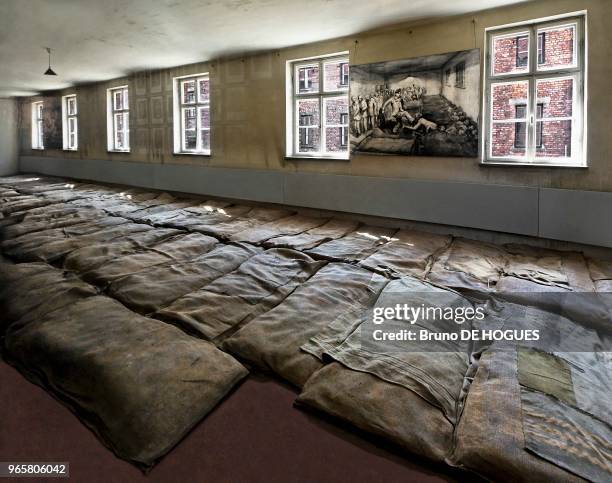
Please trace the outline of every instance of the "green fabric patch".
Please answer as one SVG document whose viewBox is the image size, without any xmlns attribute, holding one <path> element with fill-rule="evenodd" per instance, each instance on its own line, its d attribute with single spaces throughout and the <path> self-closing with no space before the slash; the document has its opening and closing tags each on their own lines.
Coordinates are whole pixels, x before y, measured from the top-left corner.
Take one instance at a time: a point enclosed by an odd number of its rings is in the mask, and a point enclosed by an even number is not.
<svg viewBox="0 0 612 483">
<path fill-rule="evenodd" d="M 521 385 L 544 393 L 553 396 L 562 401 L 576 407 L 576 401 L 573 386 L 570 366 L 566 361 L 552 354 L 533 349 L 523 348 L 519 348 L 518 353 L 518 380 Z"/>
</svg>

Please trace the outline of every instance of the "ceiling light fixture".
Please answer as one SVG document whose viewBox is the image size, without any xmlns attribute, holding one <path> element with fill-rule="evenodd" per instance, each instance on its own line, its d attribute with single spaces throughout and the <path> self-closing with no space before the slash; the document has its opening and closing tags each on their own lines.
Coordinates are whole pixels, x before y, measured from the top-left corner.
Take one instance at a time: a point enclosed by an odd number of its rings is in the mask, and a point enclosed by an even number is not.
<svg viewBox="0 0 612 483">
<path fill-rule="evenodd" d="M 49 75 L 54 76 L 58 75 L 52 70 L 50 63 L 51 55 L 51 49 L 48 47 L 45 48 L 48 53 L 48 59 L 49 61 L 48 68 L 44 73 L 44 75 Z"/>
</svg>

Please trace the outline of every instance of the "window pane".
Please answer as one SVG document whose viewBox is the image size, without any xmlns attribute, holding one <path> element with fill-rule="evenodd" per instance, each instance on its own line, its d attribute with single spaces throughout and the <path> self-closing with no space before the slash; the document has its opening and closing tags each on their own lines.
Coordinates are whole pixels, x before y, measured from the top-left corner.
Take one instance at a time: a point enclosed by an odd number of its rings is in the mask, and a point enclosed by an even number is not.
<svg viewBox="0 0 612 483">
<path fill-rule="evenodd" d="M 194 129 L 192 130 L 188 130 L 184 132 L 184 149 L 187 150 L 195 150 L 196 148 L 196 130 Z"/>
<path fill-rule="evenodd" d="M 43 105 L 41 102 L 37 107 L 37 115 L 38 119 L 42 119 L 43 115 Z"/>
<path fill-rule="evenodd" d="M 491 155 L 494 157 L 524 157 L 526 153 L 527 138 L 526 121 L 513 123 L 505 122 L 493 124 L 492 133 Z"/>
<path fill-rule="evenodd" d="M 196 80 L 189 80 L 181 82 L 182 88 L 182 103 L 190 104 L 196 102 Z"/>
<path fill-rule="evenodd" d="M 129 113 L 116 113 L 114 117 L 115 126 L 114 124 L 115 133 L 115 149 L 129 149 Z"/>
<path fill-rule="evenodd" d="M 210 112 L 209 108 L 205 107 L 206 108 L 199 108 L 200 114 L 200 128 L 210 128 Z"/>
<path fill-rule="evenodd" d="M 210 130 L 202 130 L 200 131 L 201 139 L 201 146 L 202 150 L 206 150 L 206 151 L 210 150 Z"/>
<path fill-rule="evenodd" d="M 536 122 L 536 148 L 542 149 L 543 145 L 543 122 Z M 544 107 L 544 103 L 538 103 L 536 110 L 536 119 L 540 119 L 543 117 Z"/>
<path fill-rule="evenodd" d="M 536 151 L 536 157 L 543 158 L 560 158 L 571 157 L 572 129 L 572 121 L 567 120 L 561 121 L 541 121 L 537 123 L 541 139 L 541 146 Z"/>
<path fill-rule="evenodd" d="M 515 119 L 526 119 L 522 122 L 515 122 L 514 144 L 514 148 L 520 150 L 526 148 L 527 137 L 526 132 L 527 134 L 526 128 L 527 108 L 526 104 L 520 104 L 515 106 Z"/>
<path fill-rule="evenodd" d="M 114 97 L 114 109 L 116 110 L 120 110 L 123 108 L 122 91 L 114 91 L 113 95 Z"/>
<path fill-rule="evenodd" d="M 115 123 L 115 149 L 125 149 L 124 124 L 124 119 L 122 113 L 118 113 L 114 115 Z"/>
<path fill-rule="evenodd" d="M 194 108 L 184 108 L 183 110 L 184 122 L 183 127 L 184 125 L 184 129 L 196 129 L 196 109 Z"/>
<path fill-rule="evenodd" d="M 184 137 L 183 149 L 188 150 L 192 150 L 196 149 L 197 130 L 196 129 L 197 122 L 196 115 L 196 107 L 190 108 L 183 108 L 183 139 Z"/>
<path fill-rule="evenodd" d="M 42 149 L 44 145 L 43 138 L 43 124 L 42 120 L 37 121 L 38 147 Z"/>
<path fill-rule="evenodd" d="M 68 125 L 69 131 L 70 133 L 74 132 L 75 128 L 75 118 L 69 118 L 68 121 Z"/>
<path fill-rule="evenodd" d="M 576 24 L 547 29 L 538 29 L 538 70 L 553 69 L 576 66 L 575 38 L 576 32 Z"/>
<path fill-rule="evenodd" d="M 337 60 L 324 63 L 324 90 L 327 91 L 346 90 L 348 88 L 349 76 L 349 68 L 347 60 Z"/>
<path fill-rule="evenodd" d="M 536 136 L 537 148 L 536 157 L 561 158 L 571 156 L 572 131 L 572 122 L 574 86 L 573 78 L 558 78 L 554 79 L 537 80 L 536 89 L 538 101 L 538 107 L 536 113 Z"/>
<path fill-rule="evenodd" d="M 506 36 L 493 37 L 492 71 L 494 75 L 505 74 L 523 73 L 529 71 L 529 36 L 527 31 Z"/>
<path fill-rule="evenodd" d="M 298 132 L 299 136 L 298 143 L 298 152 L 318 152 L 320 149 L 320 111 L 318 99 L 297 100 L 297 112 Z"/>
<path fill-rule="evenodd" d="M 325 119 L 326 125 L 335 125 L 344 124 L 342 114 L 348 114 L 348 96 L 343 96 L 339 97 L 328 98 L 324 99 L 325 113 Z"/>
<path fill-rule="evenodd" d="M 123 109 L 128 111 L 129 107 L 128 90 L 129 89 L 125 88 L 122 93 L 123 95 Z"/>
<path fill-rule="evenodd" d="M 491 156 L 496 157 L 521 157 L 526 155 L 527 135 L 527 113 L 529 84 L 528 81 L 492 84 L 491 89 L 492 122 L 491 131 Z"/>
<path fill-rule="evenodd" d="M 76 113 L 76 98 L 72 97 L 71 97 L 67 99 L 68 109 L 68 115 L 75 115 Z"/>
<path fill-rule="evenodd" d="M 538 102 L 543 104 L 542 118 L 548 118 L 571 117 L 573 106 L 573 78 L 556 78 L 554 79 L 537 80 L 536 85 L 536 89 Z"/>
<path fill-rule="evenodd" d="M 326 133 L 325 147 L 327 152 L 333 152 L 346 151 L 348 142 L 348 96 L 329 98 L 324 100 Z"/>
<path fill-rule="evenodd" d="M 198 95 L 199 97 L 198 102 L 209 102 L 209 79 L 200 79 L 198 82 L 199 87 L 198 90 Z"/>
<path fill-rule="evenodd" d="M 326 130 L 326 152 L 342 152 L 347 151 L 348 147 L 348 127 L 327 127 Z"/>
<path fill-rule="evenodd" d="M 315 93 L 319 91 L 319 69 L 318 65 L 312 65 L 308 66 L 304 66 L 296 67 L 297 92 L 301 94 L 306 93 Z"/>
<path fill-rule="evenodd" d="M 499 120 L 515 119 L 516 115 L 516 105 L 523 106 L 528 105 L 528 91 L 529 85 L 528 81 L 517 81 L 519 82 L 498 83 L 492 84 L 491 88 L 492 104 L 492 117 L 494 121 Z"/>
</svg>

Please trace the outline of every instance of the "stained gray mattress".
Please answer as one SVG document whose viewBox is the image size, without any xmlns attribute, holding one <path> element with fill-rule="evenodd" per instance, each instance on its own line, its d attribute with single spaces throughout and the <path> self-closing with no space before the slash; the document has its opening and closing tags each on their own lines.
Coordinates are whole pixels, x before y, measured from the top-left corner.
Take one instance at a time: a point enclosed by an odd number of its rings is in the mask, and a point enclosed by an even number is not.
<svg viewBox="0 0 612 483">
<path fill-rule="evenodd" d="M 162 322 L 139 316 L 111 298 L 97 296 L 86 298 L 50 313 L 27 325 L 13 324 L 5 334 L 3 356 L 30 380 L 44 387 L 68 407 L 117 455 L 142 467 L 149 467 L 176 445 L 248 372 L 239 363 L 207 342 L 188 336 L 178 329 Z"/>
</svg>

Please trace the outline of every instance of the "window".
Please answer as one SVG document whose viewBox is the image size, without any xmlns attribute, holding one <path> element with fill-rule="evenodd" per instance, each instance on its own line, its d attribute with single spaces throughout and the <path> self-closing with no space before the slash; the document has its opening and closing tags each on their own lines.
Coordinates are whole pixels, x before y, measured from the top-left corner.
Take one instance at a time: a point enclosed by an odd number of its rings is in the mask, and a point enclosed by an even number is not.
<svg viewBox="0 0 612 483">
<path fill-rule="evenodd" d="M 465 62 L 459 62 L 455 67 L 455 86 L 459 88 L 464 88 L 465 86 Z"/>
<path fill-rule="evenodd" d="M 108 151 L 130 152 L 129 109 L 128 86 L 123 86 L 107 90 L 108 100 Z"/>
<path fill-rule="evenodd" d="M 523 121 L 519 122 L 515 122 L 515 128 L 514 147 L 518 149 L 525 149 L 526 131 L 526 123 Z M 515 119 L 526 119 L 526 104 L 515 105 Z"/>
<path fill-rule="evenodd" d="M 341 56 L 332 56 L 288 62 L 287 131 L 287 155 L 302 157 L 322 157 L 348 159 L 349 133 L 349 104 L 348 100 L 349 68 L 348 59 L 345 54 Z"/>
<path fill-rule="evenodd" d="M 585 82 L 584 61 L 584 36 L 583 17 L 570 17 L 552 22 L 536 22 L 508 29 L 493 29 L 487 32 L 489 53 L 486 68 L 485 110 L 487 135 L 483 148 L 483 162 L 530 165 L 585 166 L 584 155 L 584 86 Z"/>
<path fill-rule="evenodd" d="M 62 116 L 63 138 L 63 150 L 78 150 L 78 131 L 77 108 L 77 102 L 76 95 L 62 96 Z"/>
<path fill-rule="evenodd" d="M 349 121 L 349 117 L 348 113 L 342 113 L 340 117 L 341 117 L 341 123 L 340 127 L 341 137 L 341 146 L 345 147 L 348 146 L 348 138 L 349 132 L 348 127 Z"/>
<path fill-rule="evenodd" d="M 536 148 L 540 149 L 543 148 L 543 131 L 544 123 L 541 121 L 536 121 Z M 543 117 L 544 107 L 544 103 L 538 103 L 536 111 L 536 119 L 540 119 Z"/>
<path fill-rule="evenodd" d="M 174 78 L 174 153 L 207 155 L 211 153 L 210 134 L 210 81 L 207 73 Z"/>
<path fill-rule="evenodd" d="M 342 87 L 347 87 L 349 84 L 349 66 L 348 62 L 345 62 L 340 64 L 340 81 L 339 86 Z"/>
<path fill-rule="evenodd" d="M 316 131 L 318 127 L 314 122 L 314 116 L 311 114 L 300 114 L 299 132 L 300 138 L 299 143 L 301 148 L 305 149 L 308 148 L 312 148 L 317 138 Z"/>
<path fill-rule="evenodd" d="M 41 150 L 44 149 L 43 136 L 43 101 L 32 103 L 32 144 L 32 149 L 37 149 Z"/>
<path fill-rule="evenodd" d="M 529 46 L 529 37 L 526 35 L 523 35 L 516 37 L 516 55 L 515 64 L 517 68 L 525 67 L 528 65 L 529 53 L 528 44 Z"/>
<path fill-rule="evenodd" d="M 546 63 L 546 37 L 544 33 L 539 33 L 538 36 L 538 65 L 542 65 Z"/>
<path fill-rule="evenodd" d="M 526 132 L 526 122 L 516 122 L 515 126 L 514 148 L 521 149 L 525 148 Z M 539 121 L 538 120 L 536 128 L 536 148 L 541 149 L 543 146 L 542 142 L 543 136 L 543 122 Z M 515 106 L 515 119 L 526 119 L 527 106 L 524 104 L 519 104 Z M 544 107 L 544 103 L 537 103 L 536 118 L 540 119 L 543 115 Z"/>
</svg>

